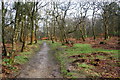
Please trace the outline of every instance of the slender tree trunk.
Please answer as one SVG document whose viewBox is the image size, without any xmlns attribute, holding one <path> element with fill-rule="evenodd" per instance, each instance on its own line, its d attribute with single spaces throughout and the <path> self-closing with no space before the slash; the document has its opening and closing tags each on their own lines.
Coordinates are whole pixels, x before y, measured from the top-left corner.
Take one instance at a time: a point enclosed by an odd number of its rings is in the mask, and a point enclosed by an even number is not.
<svg viewBox="0 0 120 80">
<path fill-rule="evenodd" d="M 48 26 L 47 28 L 47 38 L 49 34 L 48 31 Z"/>
<path fill-rule="evenodd" d="M 94 40 L 96 39 L 95 28 L 95 8 L 96 10 L 95 6 L 93 9 L 92 18 L 92 29 Z M 94 4 L 94 3 L 93 2 L 93 4 Z"/>
<path fill-rule="evenodd" d="M 107 15 L 105 13 L 104 18 L 104 25 L 105 33 L 104 40 L 108 39 L 108 24 Z"/>
<path fill-rule="evenodd" d="M 25 22 L 25 21 L 26 20 L 24 16 L 22 23 L 23 31 L 23 40 L 22 45 L 21 52 L 23 52 L 26 45 L 25 46 L 26 42 L 26 30 L 27 30 L 26 26 L 27 26 Z"/>
<path fill-rule="evenodd" d="M 26 36 L 24 31 L 24 33 L 22 45 L 21 52 L 23 52 L 25 47 L 26 41 Z"/>
<path fill-rule="evenodd" d="M 54 43 L 54 41 L 52 35 L 53 34 L 50 35 L 52 43 Z"/>
<path fill-rule="evenodd" d="M 34 28 L 34 24 L 33 17 L 31 17 L 31 27 L 32 25 L 31 32 L 31 40 L 30 44 L 33 44 L 33 36 Z"/>
<path fill-rule="evenodd" d="M 4 56 L 7 56 L 7 52 L 5 44 L 5 30 L 4 32 L 5 24 L 5 15 L 4 2 L 2 2 L 2 42 L 3 46 L 2 49 L 2 53 L 4 53 Z"/>
<path fill-rule="evenodd" d="M 12 43 L 12 50 L 15 51 L 16 49 L 16 42 L 18 35 L 18 25 L 19 23 L 17 19 L 18 17 L 19 12 L 18 14 L 19 10 L 19 1 L 16 8 L 16 10 L 15 21 L 14 30 Z"/>
<path fill-rule="evenodd" d="M 63 46 L 64 42 L 63 31 L 60 27 L 60 40 Z"/>
<path fill-rule="evenodd" d="M 34 18 L 35 6 L 35 2 L 33 2 L 33 8 L 31 16 L 31 27 L 32 25 L 31 32 L 31 40 L 30 44 L 33 44 L 33 40 L 34 36 L 33 38 L 34 32 Z"/>
<path fill-rule="evenodd" d="M 104 35 L 105 39 L 104 37 L 105 40 L 108 39 L 108 26 L 109 25 L 105 24 L 105 37 Z"/>
<path fill-rule="evenodd" d="M 64 28 L 64 40 L 66 44 L 69 44 L 67 37 L 67 34 Z"/>
<path fill-rule="evenodd" d="M 67 43 L 66 35 L 64 27 L 65 26 L 65 22 L 64 18 L 65 20 L 65 16 L 62 20 L 62 24 L 60 28 L 61 34 L 61 41 L 63 46 L 65 43 Z"/>
<path fill-rule="evenodd" d="M 45 20 L 46 32 L 46 37 L 50 37 L 49 36 L 48 30 L 49 32 L 47 24 L 47 19 Z"/>
<path fill-rule="evenodd" d="M 23 26 L 21 26 L 20 38 L 20 42 L 23 42 Z"/>
<path fill-rule="evenodd" d="M 56 34 L 56 29 L 54 25 L 54 40 L 57 41 Z"/>
<path fill-rule="evenodd" d="M 54 40 L 57 41 L 56 36 L 56 32 L 55 21 L 55 17 L 54 19 L 54 31 L 53 29 L 54 33 Z"/>
<path fill-rule="evenodd" d="M 35 43 L 37 43 L 37 26 L 35 26 Z"/>
<path fill-rule="evenodd" d="M 64 27 L 62 27 L 64 26 L 60 27 L 60 36 L 61 34 L 60 39 L 60 40 L 62 43 L 63 46 L 64 44 Z"/>
<path fill-rule="evenodd" d="M 15 22 L 15 26 L 13 35 L 12 46 L 12 50 L 16 51 L 14 50 L 16 50 L 16 46 L 17 34 L 17 21 L 15 21 Z M 14 19 L 16 20 L 18 18 Z"/>
<path fill-rule="evenodd" d="M 23 40 L 22 49 L 21 47 L 21 52 L 25 51 L 24 50 L 25 44 L 25 40 Z"/>
<path fill-rule="evenodd" d="M 103 15 L 103 19 L 104 23 L 103 21 L 104 25 L 104 32 L 105 36 L 104 34 L 104 40 L 108 39 L 108 27 L 109 23 L 108 25 L 109 21 L 108 23 L 109 15 L 107 11 L 104 11 Z"/>
<path fill-rule="evenodd" d="M 84 22 L 83 24 L 83 31 L 85 32 L 83 32 L 85 39 L 87 36 L 86 30 L 85 26 L 86 26 Z"/>
<path fill-rule="evenodd" d="M 94 40 L 96 39 L 95 30 L 94 26 L 94 22 L 92 20 L 92 29 Z"/>
<path fill-rule="evenodd" d="M 81 32 L 82 40 L 85 41 L 85 38 L 82 30 L 80 26 L 79 28 L 80 32 Z"/>
</svg>

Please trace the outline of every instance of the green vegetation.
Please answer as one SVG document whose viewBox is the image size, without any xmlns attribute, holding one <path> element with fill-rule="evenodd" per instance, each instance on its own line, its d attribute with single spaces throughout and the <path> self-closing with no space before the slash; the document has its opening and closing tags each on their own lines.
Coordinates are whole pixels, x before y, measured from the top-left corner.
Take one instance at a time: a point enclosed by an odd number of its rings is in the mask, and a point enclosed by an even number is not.
<svg viewBox="0 0 120 80">
<path fill-rule="evenodd" d="M 13 57 L 7 58 L 9 57 L 4 58 L 2 61 L 2 65 L 4 66 L 9 70 L 11 70 L 11 74 L 13 69 L 14 71 L 12 72 L 18 72 L 18 68 L 16 68 L 20 66 L 14 66 L 17 65 L 22 65 L 26 63 L 29 59 L 31 57 L 32 57 L 33 54 L 40 50 L 40 44 L 44 43 L 42 41 L 38 41 L 38 44 L 28 45 L 25 50 L 27 51 L 23 52 L 19 52 L 15 54 L 18 54 Z M 7 73 L 9 73 L 8 70 Z"/>
<path fill-rule="evenodd" d="M 94 67 L 85 63 L 79 64 L 81 63 L 78 63 L 78 67 L 87 68 L 91 69 L 92 68 Z"/>
<path fill-rule="evenodd" d="M 98 48 L 92 48 L 90 44 L 74 44 L 74 46 L 66 50 L 65 53 L 70 53 L 66 56 L 78 55 L 76 54 L 87 53 L 99 52 L 103 52 L 114 53 L 115 55 L 112 55 L 118 57 L 116 56 L 118 53 L 118 51 L 120 51 L 120 50 L 113 50 L 109 50 Z M 74 53 L 74 54 L 73 55 L 73 53 Z"/>
<path fill-rule="evenodd" d="M 111 76 L 116 77 L 120 77 L 120 76 L 117 76 L 117 71 L 119 67 L 115 66 L 113 67 L 109 66 L 109 65 L 118 65 L 119 59 L 118 54 L 120 47 L 117 45 L 120 44 L 119 33 L 120 33 L 118 27 L 120 21 L 119 16 L 119 11 L 120 7 L 118 3 L 120 1 L 116 0 L 111 0 L 113 1 L 107 0 L 108 1 L 95 0 L 90 2 L 88 1 L 84 1 L 84 2 L 80 0 L 75 1 L 69 0 L 57 0 L 57 2 L 54 0 L 43 1 L 41 0 L 39 1 L 29 2 L 25 0 L 23 2 L 8 0 L 8 3 L 3 0 L 1 3 L 1 16 L 0 43 L 1 53 L 3 61 L 2 62 L 2 66 L 3 70 L 1 74 L 4 74 L 3 79 L 5 76 L 5 78 L 11 75 L 11 69 L 18 69 L 16 66 L 22 65 L 26 63 L 33 55 L 33 53 L 35 53 L 40 49 L 39 44 L 41 44 L 45 41 L 38 41 L 41 40 L 52 40 L 50 41 L 46 41 L 46 42 L 52 46 L 50 46 L 53 51 L 54 54 L 60 63 L 61 67 L 61 71 L 65 77 L 74 78 L 75 78 L 79 77 L 79 73 L 83 74 L 82 72 L 89 74 L 94 73 L 89 76 L 96 74 L 95 71 L 97 72 L 97 70 L 93 69 L 93 68 L 97 66 L 101 69 L 103 63 L 109 67 L 109 69 L 104 69 L 103 70 L 104 72 L 98 75 L 102 75 L 106 74 L 105 77 Z M 106 71 L 104 70 L 107 70 L 110 75 L 106 73 Z M 114 50 L 105 50 L 107 49 L 116 49 Z M 111 63 L 106 63 L 108 62 L 105 60 L 107 60 Z M 112 71 L 112 68 L 114 72 L 109 72 Z M 75 71 L 74 69 L 70 67 L 74 67 Z M 98 47 L 103 47 L 103 50 L 102 48 Z M 46 49 L 45 47 L 42 48 Z M 82 43 L 80 44 L 77 43 Z"/>
<path fill-rule="evenodd" d="M 15 63 L 22 64 L 23 64 L 28 61 L 28 59 L 33 55 L 31 54 L 35 53 L 40 50 L 40 46 L 39 45 L 43 43 L 42 41 L 38 41 L 38 44 L 29 45 L 27 48 L 27 51 L 18 53 L 19 55 L 20 56 L 15 56 Z"/>
<path fill-rule="evenodd" d="M 78 63 L 80 62 L 75 63 L 78 70 L 68 71 L 68 64 L 70 64 L 74 61 L 78 59 L 83 59 L 87 60 L 88 59 L 92 60 L 97 59 L 99 60 L 100 58 L 100 60 L 109 59 L 109 57 L 111 57 L 115 59 L 116 60 L 118 60 L 118 51 L 120 51 L 120 50 L 108 50 L 100 48 L 92 48 L 90 44 L 74 44 L 74 46 L 73 47 L 63 46 L 58 42 L 56 42 L 53 44 L 52 45 L 51 41 L 47 41 L 48 45 L 49 43 L 51 47 L 51 49 L 56 51 L 55 55 L 59 62 L 60 62 L 61 68 L 61 73 L 62 73 L 64 77 L 71 78 L 76 78 L 80 77 L 79 75 L 75 76 L 77 74 L 82 74 L 80 75 L 86 74 L 84 75 L 88 77 L 93 76 L 91 77 L 99 76 L 100 78 L 100 74 L 93 71 L 92 69 L 96 68 L 95 67 L 95 66 L 88 64 L 86 62 Z M 75 55 L 80 55 L 80 57 L 72 58 L 69 57 L 73 56 Z M 95 61 L 91 61 L 91 64 L 96 64 L 96 62 Z M 95 53 L 98 55 L 94 56 L 94 54 Z M 88 56 L 89 54 L 89 58 Z"/>
</svg>

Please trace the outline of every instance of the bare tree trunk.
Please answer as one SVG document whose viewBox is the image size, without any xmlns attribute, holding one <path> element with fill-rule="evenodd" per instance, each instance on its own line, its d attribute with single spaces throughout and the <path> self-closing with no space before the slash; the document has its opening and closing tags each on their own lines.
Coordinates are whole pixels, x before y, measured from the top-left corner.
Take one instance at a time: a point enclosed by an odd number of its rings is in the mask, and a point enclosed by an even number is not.
<svg viewBox="0 0 120 80">
<path fill-rule="evenodd" d="M 25 36 L 24 38 L 21 50 L 22 53 L 24 51 L 25 43 Z"/>
<path fill-rule="evenodd" d="M 52 35 L 51 33 L 50 37 L 53 44 L 54 42 Z"/>
<path fill-rule="evenodd" d="M 35 27 L 35 43 L 37 43 L 37 24 Z"/>
<path fill-rule="evenodd" d="M 92 17 L 92 29 L 94 40 L 96 39 L 95 28 L 95 12 L 96 12 L 99 10 L 96 11 L 96 9 L 95 5 L 96 5 L 94 1 L 92 5 L 93 6 L 93 10 Z"/>
<path fill-rule="evenodd" d="M 96 39 L 95 30 L 94 26 L 94 22 L 92 18 L 92 29 L 94 40 Z"/>
<path fill-rule="evenodd" d="M 31 17 L 31 27 L 32 25 L 31 32 L 31 40 L 30 44 L 33 44 L 33 38 L 34 26 L 33 17 Z"/>
<path fill-rule="evenodd" d="M 56 34 L 56 27 L 54 25 L 54 37 L 55 41 L 57 41 Z"/>
<path fill-rule="evenodd" d="M 22 35 L 23 34 L 22 38 L 23 42 L 22 40 L 22 45 L 21 52 L 25 51 L 24 50 L 25 44 L 25 31 L 24 20 L 22 22 L 22 26 L 23 30 L 22 33 L 23 31 Z"/>
<path fill-rule="evenodd" d="M 81 35 L 84 42 L 85 40 L 82 30 L 81 29 Z"/>
<path fill-rule="evenodd" d="M 23 26 L 21 26 L 20 38 L 20 42 L 23 42 Z"/>
<path fill-rule="evenodd" d="M 4 56 L 7 56 L 7 52 L 5 44 L 5 34 L 4 30 L 5 26 L 5 15 L 4 2 L 2 2 L 2 41 L 3 45 L 2 49 L 2 53 L 4 53 Z"/>
<path fill-rule="evenodd" d="M 104 14 L 104 25 L 105 33 L 104 38 L 105 40 L 108 39 L 108 21 L 107 16 L 108 15 Z"/>
<path fill-rule="evenodd" d="M 22 24 L 23 30 L 23 40 L 22 45 L 21 52 L 23 52 L 26 46 L 26 45 L 27 41 L 26 43 L 27 38 L 26 40 L 28 34 L 27 33 L 27 26 L 28 26 L 26 22 L 27 18 L 26 20 L 26 16 L 24 17 L 23 18 Z"/>
<path fill-rule="evenodd" d="M 83 31 L 85 32 L 83 32 L 85 39 L 87 36 L 86 30 L 85 26 L 86 26 L 84 22 L 83 24 Z"/>
<path fill-rule="evenodd" d="M 17 19 L 18 18 L 19 10 L 19 5 L 20 5 L 18 1 L 16 9 L 15 21 L 14 30 L 12 43 L 12 50 L 15 51 L 16 49 L 16 42 L 18 35 L 18 25 L 19 23 Z"/>
<path fill-rule="evenodd" d="M 37 26 L 38 20 L 36 18 L 35 23 L 35 45 L 37 42 Z M 35 7 L 36 7 L 35 12 L 36 14 L 38 10 L 37 6 L 38 4 L 38 2 L 36 2 Z"/>
<path fill-rule="evenodd" d="M 33 40 L 34 30 L 34 18 L 33 20 L 35 9 L 35 1 L 33 4 L 33 8 L 31 18 L 31 27 L 32 25 L 31 32 L 31 40 L 30 44 L 33 44 Z"/>
<path fill-rule="evenodd" d="M 60 40 L 63 46 L 64 42 L 63 31 L 60 27 Z"/>
<path fill-rule="evenodd" d="M 46 32 L 46 36 L 47 38 L 49 34 L 48 33 L 48 26 L 47 22 L 48 16 L 45 21 Z M 47 15 L 47 14 L 46 13 L 46 15 Z"/>
<path fill-rule="evenodd" d="M 15 21 L 15 26 L 13 35 L 12 46 L 12 50 L 16 50 L 16 46 L 17 34 L 17 21 Z M 14 19 L 17 20 L 17 17 Z"/>
<path fill-rule="evenodd" d="M 105 37 L 104 35 L 105 39 L 104 37 L 105 40 L 108 39 L 108 26 L 109 25 L 105 24 Z"/>
<path fill-rule="evenodd" d="M 79 30 L 80 30 L 83 41 L 85 41 L 85 38 L 83 32 L 81 28 L 81 26 L 79 26 Z"/>
<path fill-rule="evenodd" d="M 55 22 L 55 18 L 54 16 L 54 21 L 53 26 L 54 24 L 53 28 L 54 27 L 53 33 L 54 37 L 54 40 L 57 41 L 56 34 L 56 29 Z"/>
<path fill-rule="evenodd" d="M 23 43 L 22 41 L 23 44 L 22 45 L 21 52 L 23 52 L 25 47 L 26 41 L 26 36 L 24 31 L 23 38 Z"/>
</svg>

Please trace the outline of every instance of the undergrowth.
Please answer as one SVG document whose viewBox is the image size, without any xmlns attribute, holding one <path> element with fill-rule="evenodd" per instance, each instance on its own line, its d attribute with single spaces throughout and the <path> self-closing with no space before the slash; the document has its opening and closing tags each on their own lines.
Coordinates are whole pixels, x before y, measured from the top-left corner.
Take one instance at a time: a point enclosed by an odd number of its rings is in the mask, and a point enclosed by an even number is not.
<svg viewBox="0 0 120 80">
<path fill-rule="evenodd" d="M 77 65 L 73 67 L 77 67 L 77 68 L 81 70 L 79 71 L 80 70 L 76 70 L 80 72 L 73 71 L 69 71 L 68 66 L 70 66 L 71 63 L 77 59 L 85 59 L 85 60 L 89 59 L 93 60 L 96 59 L 105 60 L 109 58 L 110 57 L 111 57 L 116 60 L 118 60 L 118 53 L 119 55 L 118 51 L 120 51 L 120 50 L 110 50 L 99 48 L 92 48 L 90 44 L 74 44 L 73 47 L 71 47 L 60 45 L 62 44 L 58 42 L 52 43 L 51 41 L 47 41 L 48 44 L 50 44 L 52 51 L 53 49 L 56 53 L 55 52 L 56 57 L 60 63 L 61 68 L 61 72 L 64 77 L 71 78 L 78 78 L 81 76 L 78 76 L 84 74 L 86 76 L 94 76 L 92 77 L 98 76 L 100 77 L 101 75 L 100 74 L 93 71 L 92 69 L 96 68 L 92 65 L 90 65 L 84 62 L 82 63 L 77 63 Z M 96 54 L 98 55 L 95 56 L 90 54 L 94 53 L 92 54 L 97 53 L 102 53 L 107 54 L 107 56 L 103 55 Z M 81 58 L 77 57 L 79 58 L 68 58 L 75 55 L 80 55 Z M 90 57 L 87 57 L 87 55 L 90 55 Z M 76 75 L 77 73 L 77 77 Z"/>
</svg>

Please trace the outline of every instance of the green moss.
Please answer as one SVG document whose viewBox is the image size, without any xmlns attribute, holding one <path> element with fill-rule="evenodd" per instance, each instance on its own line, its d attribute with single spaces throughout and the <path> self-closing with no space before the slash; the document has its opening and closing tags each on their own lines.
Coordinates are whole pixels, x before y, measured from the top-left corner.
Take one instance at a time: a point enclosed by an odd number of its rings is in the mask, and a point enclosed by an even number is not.
<svg viewBox="0 0 120 80">
<path fill-rule="evenodd" d="M 92 69 L 94 67 L 91 65 L 89 65 L 85 63 L 77 63 L 78 67 L 87 68 Z"/>
<path fill-rule="evenodd" d="M 120 50 L 109 50 L 98 48 L 92 48 L 90 44 L 74 44 L 74 46 L 66 50 L 65 53 L 68 53 L 67 56 L 78 55 L 76 54 L 86 53 L 90 54 L 88 53 L 99 52 L 107 52 L 112 53 L 114 57 L 118 58 L 118 51 L 120 51 Z"/>
<path fill-rule="evenodd" d="M 15 58 L 14 62 L 20 64 L 24 64 L 27 60 L 28 62 L 28 57 L 26 56 L 15 56 Z"/>
</svg>

